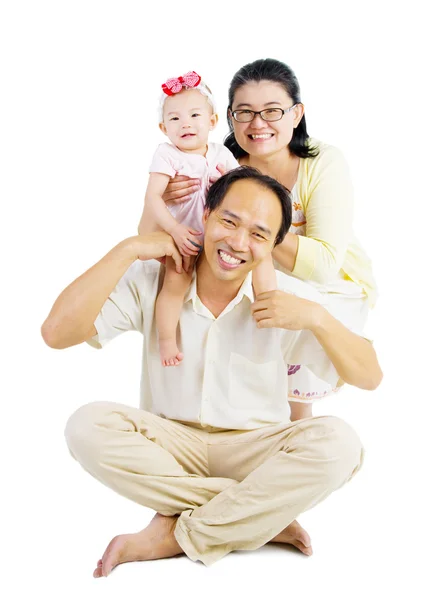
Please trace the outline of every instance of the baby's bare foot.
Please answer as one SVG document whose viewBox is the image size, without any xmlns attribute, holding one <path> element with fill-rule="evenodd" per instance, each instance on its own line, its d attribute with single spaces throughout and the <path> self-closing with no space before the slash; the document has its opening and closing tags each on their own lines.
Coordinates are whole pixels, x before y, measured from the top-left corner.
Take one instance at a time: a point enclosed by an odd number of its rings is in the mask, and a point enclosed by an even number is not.
<svg viewBox="0 0 436 600">
<path fill-rule="evenodd" d="M 311 556 L 313 552 L 309 535 L 299 523 L 295 520 L 289 525 L 279 534 L 270 541 L 273 542 L 289 544 L 294 546 L 307 556 Z"/>
<path fill-rule="evenodd" d="M 170 338 L 170 339 L 159 339 L 159 345 L 161 361 L 163 366 L 178 366 L 183 359 L 183 353 L 179 352 L 175 339 Z"/>
<path fill-rule="evenodd" d="M 172 557 L 183 553 L 183 551 L 177 542 L 174 535 L 174 530 L 177 521 L 177 517 L 169 517 L 158 514 L 156 514 L 146 529 L 134 534 L 126 534 L 117 536 L 111 541 L 103 555 L 102 559 L 99 560 L 93 574 L 95 578 L 106 576 L 119 564 L 127 562 L 151 560 Z"/>
</svg>

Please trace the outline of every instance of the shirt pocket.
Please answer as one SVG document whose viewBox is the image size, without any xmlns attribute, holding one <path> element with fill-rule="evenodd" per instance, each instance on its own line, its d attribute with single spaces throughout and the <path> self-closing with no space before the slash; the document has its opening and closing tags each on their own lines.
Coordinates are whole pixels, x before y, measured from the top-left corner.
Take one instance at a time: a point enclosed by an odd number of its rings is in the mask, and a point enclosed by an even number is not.
<svg viewBox="0 0 436 600">
<path fill-rule="evenodd" d="M 246 409 L 261 408 L 271 404 L 274 400 L 277 384 L 277 361 L 271 361 L 260 363 L 254 362 L 239 354 L 232 352 L 230 356 L 229 377 L 229 404 L 233 407 L 239 409 Z"/>
</svg>

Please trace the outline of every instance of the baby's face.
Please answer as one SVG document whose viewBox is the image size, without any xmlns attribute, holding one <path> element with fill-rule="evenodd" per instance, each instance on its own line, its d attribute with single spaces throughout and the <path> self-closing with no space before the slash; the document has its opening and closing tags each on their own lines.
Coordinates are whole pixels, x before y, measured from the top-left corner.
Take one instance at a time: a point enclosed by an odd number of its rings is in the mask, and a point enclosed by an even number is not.
<svg viewBox="0 0 436 600">
<path fill-rule="evenodd" d="M 206 148 L 208 139 L 209 132 L 216 126 L 217 119 L 217 115 L 212 113 L 212 108 L 206 96 L 197 90 L 184 90 L 172 96 L 169 96 L 165 101 L 163 109 L 163 121 L 160 125 L 161 130 L 166 134 L 172 143 L 182 151 L 191 152 L 201 151 Z"/>
</svg>

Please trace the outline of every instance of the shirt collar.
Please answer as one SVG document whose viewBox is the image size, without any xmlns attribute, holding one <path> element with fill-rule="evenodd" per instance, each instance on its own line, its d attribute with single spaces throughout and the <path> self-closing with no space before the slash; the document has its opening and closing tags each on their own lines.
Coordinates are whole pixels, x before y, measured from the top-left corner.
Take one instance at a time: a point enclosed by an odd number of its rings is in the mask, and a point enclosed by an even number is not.
<svg viewBox="0 0 436 600">
<path fill-rule="evenodd" d="M 232 302 L 235 306 L 245 295 L 250 301 L 250 302 L 254 302 L 254 295 L 252 285 L 252 272 L 250 271 L 247 276 L 242 285 L 236 297 Z M 192 300 L 194 306 L 197 296 L 197 278 L 196 269 L 194 269 L 191 283 L 189 289 L 185 295 L 184 304 Z"/>
</svg>

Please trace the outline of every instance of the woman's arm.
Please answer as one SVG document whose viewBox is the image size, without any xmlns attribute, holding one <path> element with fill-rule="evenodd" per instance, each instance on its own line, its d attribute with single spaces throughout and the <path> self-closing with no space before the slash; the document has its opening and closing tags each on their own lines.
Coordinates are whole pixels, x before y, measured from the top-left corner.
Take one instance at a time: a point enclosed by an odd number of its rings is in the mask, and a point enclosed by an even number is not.
<svg viewBox="0 0 436 600">
<path fill-rule="evenodd" d="M 174 260 L 179 274 L 182 267 L 182 260 L 172 238 L 166 232 L 157 232 L 142 236 L 136 236 L 122 241 L 97 263 L 67 287 L 58 297 L 42 327 L 41 331 L 44 341 L 52 348 L 62 349 L 78 344 L 93 337 L 96 333 L 94 323 L 103 305 L 121 278 L 133 262 L 138 259 L 145 260 L 167 256 L 171 256 Z"/>
<path fill-rule="evenodd" d="M 307 175 L 307 200 L 305 208 L 306 226 L 306 235 L 302 236 L 289 233 L 282 244 L 274 249 L 273 256 L 280 264 L 299 278 L 324 283 L 330 280 L 342 268 L 347 250 L 352 234 L 353 202 L 353 191 L 348 167 L 340 151 L 333 147 L 321 149 L 319 157 L 313 159 L 313 166 Z"/>
<path fill-rule="evenodd" d="M 299 240 L 300 236 L 292 233 L 288 233 L 281 244 L 277 245 L 274 249 L 272 253 L 273 258 L 281 265 L 287 270 L 292 272 L 294 268 L 298 251 L 299 245 Z"/>
</svg>

